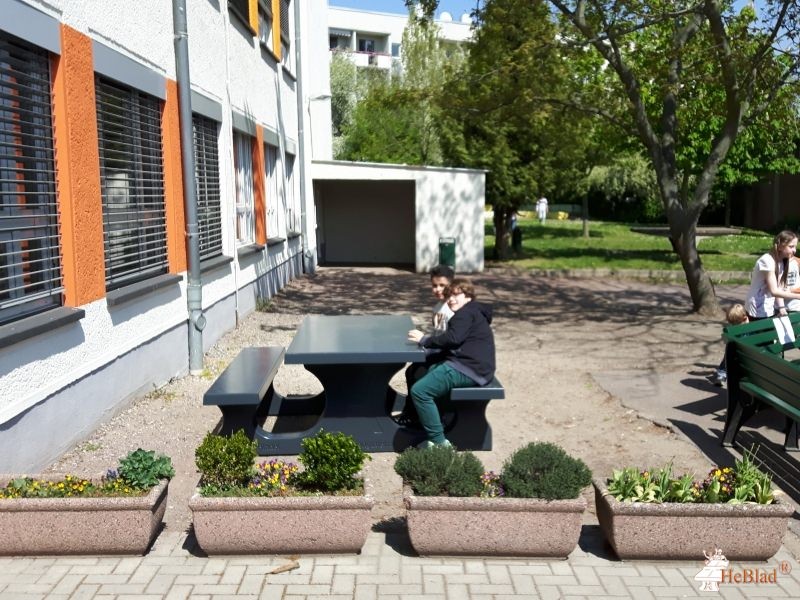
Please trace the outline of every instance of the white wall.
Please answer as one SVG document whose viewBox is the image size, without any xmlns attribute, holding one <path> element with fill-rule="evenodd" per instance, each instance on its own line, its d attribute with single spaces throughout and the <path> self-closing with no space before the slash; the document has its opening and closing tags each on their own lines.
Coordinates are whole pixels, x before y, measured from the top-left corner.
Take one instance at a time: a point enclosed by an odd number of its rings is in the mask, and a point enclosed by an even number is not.
<svg viewBox="0 0 800 600">
<path fill-rule="evenodd" d="M 188 371 L 186 277 L 183 281 L 110 308 L 103 299 L 81 307 L 87 315 L 79 321 L 0 349 L 0 472 L 35 471 L 88 433 L 103 419 L 123 408 L 130 399 Z M 319 22 L 317 35 L 324 40 L 326 0 L 301 1 L 302 14 L 294 43 L 321 54 L 315 58 L 304 58 L 298 71 L 289 77 L 229 13 L 226 0 L 186 0 L 192 89 L 222 106 L 222 120 L 219 144 L 223 229 L 223 253 L 234 260 L 203 274 L 203 307 L 209 322 L 202 339 L 206 349 L 255 306 L 255 297 L 272 294 L 302 272 L 304 249 L 314 264 L 314 240 L 315 224 L 310 182 L 302 202 L 306 212 L 304 236 L 289 238 L 241 261 L 237 258 L 233 231 L 235 223 L 231 112 L 238 111 L 265 127 L 278 131 L 297 146 L 311 140 L 311 131 L 299 132 L 298 107 L 309 106 L 308 98 L 297 104 L 297 79 L 304 65 L 328 64 L 328 48 L 303 42 L 303 26 Z M 117 0 L 21 0 L 154 72 L 174 81 L 175 68 L 171 2 L 160 0 L 121 2 Z M 300 197 L 300 179 L 307 176 L 309 156 L 297 153 L 295 194 Z M 323 95 L 329 88 L 326 78 L 305 91 Z M 302 243 L 311 231 L 310 248 Z M 20 451 L 26 440 L 36 441 Z"/>
</svg>

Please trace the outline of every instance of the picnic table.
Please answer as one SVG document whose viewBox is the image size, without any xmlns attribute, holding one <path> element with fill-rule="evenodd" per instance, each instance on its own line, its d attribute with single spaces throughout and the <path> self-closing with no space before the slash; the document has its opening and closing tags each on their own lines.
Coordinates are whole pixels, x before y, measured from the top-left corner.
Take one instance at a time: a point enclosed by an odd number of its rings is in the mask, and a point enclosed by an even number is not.
<svg viewBox="0 0 800 600">
<path fill-rule="evenodd" d="M 223 413 L 222 433 L 229 434 L 240 428 L 257 441 L 259 455 L 291 455 L 300 453 L 302 440 L 322 430 L 351 434 L 366 452 L 400 451 L 427 439 L 423 429 L 401 427 L 390 416 L 399 394 L 390 387 L 390 379 L 410 362 L 424 362 L 426 353 L 416 344 L 407 340 L 407 332 L 415 327 L 410 316 L 394 315 L 311 315 L 304 318 L 288 348 L 245 348 L 205 395 L 204 404 L 218 405 Z M 491 399 L 504 397 L 504 390 L 496 379 L 488 385 L 454 390 L 450 401 L 460 405 L 447 436 L 460 449 L 491 450 L 491 430 L 485 416 L 485 409 Z M 282 396 L 273 388 L 272 381 L 282 358 L 285 364 L 300 364 L 320 381 L 323 389 L 319 394 L 301 397 Z M 266 431 L 258 422 L 269 416 L 282 416 L 319 415 L 312 427 L 299 431 Z"/>
</svg>

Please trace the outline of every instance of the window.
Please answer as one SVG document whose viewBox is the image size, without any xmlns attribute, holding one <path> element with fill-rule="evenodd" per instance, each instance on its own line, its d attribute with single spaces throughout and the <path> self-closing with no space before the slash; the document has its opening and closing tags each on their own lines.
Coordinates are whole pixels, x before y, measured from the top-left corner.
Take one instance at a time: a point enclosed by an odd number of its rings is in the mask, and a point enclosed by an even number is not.
<svg viewBox="0 0 800 600">
<path fill-rule="evenodd" d="M 373 53 L 375 50 L 375 40 L 366 38 L 362 38 L 358 40 L 358 51 L 363 52 L 368 52 Z"/>
<path fill-rule="evenodd" d="M 279 207 L 282 203 L 280 193 L 278 162 L 278 148 L 270 144 L 265 144 L 266 170 L 266 177 L 267 235 L 268 238 L 280 237 L 279 218 Z"/>
<path fill-rule="evenodd" d="M 287 228 L 291 233 L 299 233 L 301 230 L 300 213 L 299 204 L 297 201 L 298 196 L 295 192 L 295 179 L 294 174 L 295 156 L 288 153 L 286 155 L 286 182 Z"/>
<path fill-rule="evenodd" d="M 238 247 L 254 243 L 254 199 L 252 153 L 252 138 L 246 134 L 235 131 L 233 136 L 234 146 L 234 159 L 236 182 L 236 238 Z"/>
<path fill-rule="evenodd" d="M 399 58 L 400 56 L 400 52 L 401 44 L 399 43 L 392 43 L 391 48 L 391 56 L 395 58 Z"/>
<path fill-rule="evenodd" d="M 0 325 L 61 304 L 62 291 L 51 104 L 49 53 L 0 31 Z"/>
<path fill-rule="evenodd" d="M 272 33 L 273 22 L 271 2 L 266 0 L 259 0 L 258 5 L 258 10 L 259 30 L 258 34 L 259 42 L 267 49 L 272 52 L 273 50 L 273 31 Z"/>
<path fill-rule="evenodd" d="M 241 19 L 244 24 L 249 24 L 249 0 L 228 0 L 228 4 L 229 8 L 235 15 Z"/>
<path fill-rule="evenodd" d="M 290 4 L 291 0 L 280 0 L 280 26 L 281 48 L 281 60 L 283 65 L 289 72 L 293 72 L 294 64 L 291 48 L 292 30 L 292 22 L 290 18 Z"/>
<path fill-rule="evenodd" d="M 105 277 L 107 290 L 112 290 L 167 272 L 167 252 L 160 100 L 149 95 L 97 75 L 95 80 L 105 253 Z"/>
<path fill-rule="evenodd" d="M 197 206 L 199 233 L 199 248 L 201 260 L 205 260 L 222 254 L 222 224 L 220 200 L 220 183 L 218 137 L 218 123 L 211 119 L 195 114 L 192 119 L 195 154 L 195 177 L 197 188 Z"/>
</svg>

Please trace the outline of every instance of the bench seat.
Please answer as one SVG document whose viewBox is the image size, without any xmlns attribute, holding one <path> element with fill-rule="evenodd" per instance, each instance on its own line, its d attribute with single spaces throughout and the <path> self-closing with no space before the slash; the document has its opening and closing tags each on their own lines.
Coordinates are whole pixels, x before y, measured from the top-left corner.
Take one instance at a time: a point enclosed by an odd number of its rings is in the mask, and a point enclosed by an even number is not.
<svg viewBox="0 0 800 600">
<path fill-rule="evenodd" d="M 505 399 L 505 391 L 498 379 L 495 376 L 492 381 L 483 386 L 460 388 L 454 388 L 450 394 L 450 399 L 454 401 L 471 400 L 480 400 Z"/>
<path fill-rule="evenodd" d="M 272 382 L 282 362 L 285 351 L 284 347 L 249 347 L 243 349 L 211 386 L 203 396 L 203 405 L 217 405 L 222 413 L 221 435 L 229 435 L 241 429 L 252 439 L 255 434 L 258 418 L 266 413 L 274 393 Z"/>
</svg>

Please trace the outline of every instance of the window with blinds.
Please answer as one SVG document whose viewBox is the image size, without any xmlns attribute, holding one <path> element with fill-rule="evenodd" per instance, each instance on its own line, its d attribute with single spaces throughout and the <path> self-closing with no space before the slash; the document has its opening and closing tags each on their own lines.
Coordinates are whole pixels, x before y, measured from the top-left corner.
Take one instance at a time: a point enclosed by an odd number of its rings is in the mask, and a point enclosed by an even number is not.
<svg viewBox="0 0 800 600">
<path fill-rule="evenodd" d="M 272 39 L 273 41 L 272 28 L 273 23 L 271 2 L 264 0 L 259 0 L 258 5 L 258 16 L 259 26 L 258 37 L 260 44 L 271 52 L 273 51 Z"/>
<path fill-rule="evenodd" d="M 197 189 L 197 208 L 198 216 L 200 259 L 206 260 L 222 254 L 222 227 L 218 139 L 219 124 L 214 120 L 195 114 L 192 119 L 195 155 L 195 177 Z"/>
<path fill-rule="evenodd" d="M 249 25 L 249 0 L 228 0 L 229 9 L 241 19 L 243 23 Z"/>
<path fill-rule="evenodd" d="M 48 52 L 0 31 L 0 325 L 61 304 L 62 294 L 59 229 L 55 177 L 49 59 Z"/>
<path fill-rule="evenodd" d="M 279 218 L 279 207 L 283 204 L 280 193 L 278 162 L 278 148 L 270 144 L 265 144 L 266 172 L 266 198 L 267 216 L 266 225 L 268 238 L 280 237 Z"/>
<path fill-rule="evenodd" d="M 244 246 L 254 243 L 254 200 L 252 154 L 252 137 L 234 130 L 233 140 L 234 144 L 234 164 L 236 172 L 236 237 L 238 246 Z"/>
<path fill-rule="evenodd" d="M 105 276 L 107 289 L 112 290 L 168 271 L 167 252 L 160 100 L 152 96 L 97 75 L 95 81 L 105 252 Z"/>
<path fill-rule="evenodd" d="M 294 66 L 293 55 L 291 51 L 291 37 L 292 23 L 290 17 L 290 0 L 280 0 L 280 26 L 281 48 L 281 61 L 283 65 L 290 73 L 293 72 Z"/>
<path fill-rule="evenodd" d="M 293 233 L 300 233 L 301 229 L 300 216 L 300 209 L 298 200 L 298 196 L 295 191 L 296 179 L 294 175 L 295 159 L 294 155 L 286 153 L 285 157 L 286 163 L 286 178 L 287 230 Z"/>
</svg>

